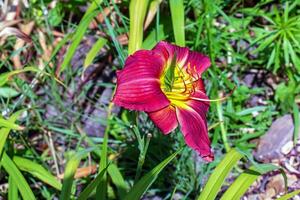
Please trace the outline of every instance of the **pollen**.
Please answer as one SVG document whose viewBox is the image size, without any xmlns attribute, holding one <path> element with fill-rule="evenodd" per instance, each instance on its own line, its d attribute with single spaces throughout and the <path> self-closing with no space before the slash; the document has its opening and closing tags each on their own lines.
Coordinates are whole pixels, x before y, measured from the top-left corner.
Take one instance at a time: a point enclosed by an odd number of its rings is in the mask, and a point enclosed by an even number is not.
<svg viewBox="0 0 300 200">
<path fill-rule="evenodd" d="M 162 75 L 160 79 L 161 84 L 161 88 L 163 92 L 170 101 L 172 106 L 176 107 L 180 107 L 184 108 L 188 107 L 186 103 L 195 92 L 198 82 L 200 79 L 199 75 L 196 73 L 196 69 L 194 65 L 192 68 L 189 62 L 185 67 L 177 65 L 176 63 L 176 66 L 174 72 L 174 80 L 170 90 L 167 90 L 167 88 L 163 81 L 165 77 L 165 71 Z"/>
</svg>

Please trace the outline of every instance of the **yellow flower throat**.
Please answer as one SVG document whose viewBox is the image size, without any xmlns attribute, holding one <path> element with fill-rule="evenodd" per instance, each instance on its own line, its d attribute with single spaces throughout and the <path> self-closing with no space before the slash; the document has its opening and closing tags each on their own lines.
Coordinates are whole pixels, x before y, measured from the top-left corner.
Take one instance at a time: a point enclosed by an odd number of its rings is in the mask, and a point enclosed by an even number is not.
<svg viewBox="0 0 300 200">
<path fill-rule="evenodd" d="M 170 88 L 169 87 L 166 83 L 165 78 L 166 78 L 169 66 L 165 69 L 160 78 L 160 82 L 161 84 L 160 86 L 163 92 L 170 101 L 172 106 L 176 107 L 187 108 L 187 106 L 186 101 L 190 99 L 190 96 L 195 92 L 195 88 L 197 85 L 197 81 L 201 78 L 195 73 L 195 69 L 191 68 L 190 64 L 189 63 L 185 70 L 183 67 L 176 65 L 174 70 L 173 72 L 174 74 L 172 84 Z"/>
</svg>

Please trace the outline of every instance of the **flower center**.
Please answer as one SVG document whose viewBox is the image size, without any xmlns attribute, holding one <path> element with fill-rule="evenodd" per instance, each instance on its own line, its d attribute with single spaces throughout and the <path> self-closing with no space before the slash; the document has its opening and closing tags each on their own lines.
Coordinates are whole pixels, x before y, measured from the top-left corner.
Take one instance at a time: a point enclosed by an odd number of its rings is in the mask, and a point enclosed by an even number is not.
<svg viewBox="0 0 300 200">
<path fill-rule="evenodd" d="M 196 72 L 195 68 L 196 67 L 192 68 L 189 62 L 187 66 L 185 69 L 182 67 L 175 64 L 175 66 L 170 66 L 165 70 L 160 79 L 161 84 L 161 88 L 164 93 L 166 96 L 170 101 L 172 106 L 177 107 L 187 107 L 186 102 L 194 92 L 200 78 Z M 175 68 L 170 72 L 171 67 Z"/>
</svg>

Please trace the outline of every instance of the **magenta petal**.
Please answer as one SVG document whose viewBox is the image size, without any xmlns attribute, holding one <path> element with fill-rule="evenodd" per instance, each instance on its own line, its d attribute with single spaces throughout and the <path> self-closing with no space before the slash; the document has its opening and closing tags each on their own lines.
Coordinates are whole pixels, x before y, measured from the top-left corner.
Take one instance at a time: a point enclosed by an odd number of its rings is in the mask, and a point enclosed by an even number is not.
<svg viewBox="0 0 300 200">
<path fill-rule="evenodd" d="M 188 57 L 189 51 L 189 49 L 185 47 L 181 47 L 162 41 L 155 46 L 153 50 L 159 53 L 164 56 L 165 60 L 169 62 L 168 65 L 171 62 L 175 54 L 176 54 L 176 63 L 182 66 L 186 63 Z"/>
<path fill-rule="evenodd" d="M 197 73 L 200 75 L 211 65 L 210 59 L 206 56 L 200 53 L 194 51 L 190 51 L 189 54 L 187 61 L 187 65 L 189 63 L 192 68 L 196 67 L 195 68 Z"/>
<path fill-rule="evenodd" d="M 151 51 L 141 50 L 136 52 L 126 60 L 124 69 L 117 72 L 117 85 L 116 92 L 113 99 L 113 102 L 118 105 L 129 109 L 150 112 L 155 111 L 163 108 L 169 105 L 169 101 L 162 91 L 160 87 L 160 82 L 159 77 L 162 72 L 164 63 L 161 56 Z"/>
<path fill-rule="evenodd" d="M 159 129 L 165 134 L 167 134 L 174 130 L 178 125 L 177 119 L 176 116 L 175 108 L 171 106 L 168 106 L 160 110 L 153 112 L 149 112 L 148 114 L 150 118 Z"/>
<path fill-rule="evenodd" d="M 206 56 L 198 52 L 192 51 L 191 52 L 188 48 L 176 46 L 163 41 L 162 41 L 157 44 L 153 50 L 158 52 L 158 53 L 162 54 L 166 61 L 171 62 L 173 57 L 174 57 L 175 53 L 177 57 L 177 63 L 180 66 L 187 68 L 190 65 L 193 70 L 195 68 L 197 74 L 200 75 L 209 67 L 211 63 L 209 58 Z"/>
<path fill-rule="evenodd" d="M 177 118 L 179 123 L 181 127 L 181 130 L 184 136 L 186 144 L 199 153 L 201 157 L 207 161 L 212 161 L 214 157 L 210 147 L 210 141 L 208 137 L 208 133 L 206 121 L 205 116 L 206 111 L 201 109 L 201 108 L 197 108 L 197 111 L 190 107 L 185 108 L 185 109 L 177 107 L 176 110 Z M 202 108 L 206 108 L 208 106 L 203 105 L 199 105 L 203 107 Z M 200 113 L 196 112 L 200 110 Z M 196 102 L 191 102 L 194 103 Z M 197 102 L 200 103 L 202 102 Z"/>
</svg>

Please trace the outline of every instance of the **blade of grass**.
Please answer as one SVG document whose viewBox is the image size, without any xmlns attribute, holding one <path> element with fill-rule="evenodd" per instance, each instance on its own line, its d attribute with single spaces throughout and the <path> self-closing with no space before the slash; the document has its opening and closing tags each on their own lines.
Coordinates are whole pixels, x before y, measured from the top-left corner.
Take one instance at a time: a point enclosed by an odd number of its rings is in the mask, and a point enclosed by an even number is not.
<svg viewBox="0 0 300 200">
<path fill-rule="evenodd" d="M 20 170 L 25 171 L 31 174 L 39 179 L 44 182 L 57 189 L 57 190 L 61 190 L 62 186 L 60 182 L 50 173 L 45 168 L 38 164 L 32 161 L 18 156 L 15 156 L 14 155 L 13 160 L 17 166 Z"/>
<path fill-rule="evenodd" d="M 14 183 L 17 187 L 23 199 L 30 200 L 35 200 L 35 197 L 30 187 L 22 174 L 14 163 L 4 151 L 2 158 L 1 163 L 5 170 L 11 177 Z"/>
<path fill-rule="evenodd" d="M 203 190 L 198 198 L 198 200 L 200 200 L 215 199 L 225 179 L 231 170 L 243 156 L 243 155 L 236 150 L 235 149 L 231 149 L 225 156 L 215 169 L 212 174 L 209 178 Z"/>
<path fill-rule="evenodd" d="M 108 168 L 108 173 L 112 180 L 112 181 L 117 188 L 118 192 L 118 195 L 120 199 L 124 199 L 126 192 L 127 192 L 128 186 L 125 181 L 120 171 L 116 165 L 112 163 L 111 163 Z"/>
<path fill-rule="evenodd" d="M 66 69 L 66 68 L 69 64 L 74 54 L 84 35 L 90 23 L 93 19 L 99 12 L 99 10 L 95 10 L 99 7 L 97 6 L 103 1 L 101 0 L 96 0 L 98 1 L 93 1 L 82 18 L 72 38 L 72 42 L 66 53 L 62 64 L 59 70 L 59 73 Z"/>
<path fill-rule="evenodd" d="M 141 48 L 143 40 L 143 26 L 146 14 L 148 4 L 149 0 L 131 0 L 130 3 L 129 9 L 130 21 L 129 38 L 128 51 L 129 55 L 133 53 L 137 50 Z"/>
<path fill-rule="evenodd" d="M 104 38 L 101 38 L 101 36 L 93 46 L 86 56 L 84 63 L 84 70 L 86 70 L 86 69 L 93 61 L 97 54 L 106 43 L 108 41 Z"/>
<path fill-rule="evenodd" d="M 2 155 L 2 153 L 5 143 L 10 131 L 12 130 L 9 128 L 1 128 L 0 131 L 0 155 Z M 12 123 L 14 123 L 17 119 L 19 116 L 24 110 L 19 110 L 21 111 L 18 111 L 12 114 L 12 116 L 7 120 L 10 121 Z"/>
<path fill-rule="evenodd" d="M 102 178 L 106 171 L 108 166 L 105 169 L 100 172 L 92 182 L 88 184 L 88 185 L 80 194 L 78 198 L 78 200 L 83 200 L 88 199 L 88 198 L 93 191 L 97 186 L 102 179 Z"/>
<path fill-rule="evenodd" d="M 292 199 L 292 198 L 300 193 L 300 190 L 296 190 L 294 191 L 289 193 L 282 196 L 277 199 L 278 200 L 287 200 Z"/>
<path fill-rule="evenodd" d="M 142 196 L 153 183 L 157 178 L 161 171 L 183 150 L 183 148 L 181 148 L 167 158 L 155 167 L 149 172 L 140 179 L 133 187 L 125 197 L 124 200 L 137 200 L 141 199 Z"/>
<path fill-rule="evenodd" d="M 9 176 L 8 185 L 8 200 L 14 200 L 19 199 L 18 196 L 18 190 L 17 186 L 13 181 L 13 180 L 12 176 Z"/>
<path fill-rule="evenodd" d="M 24 128 L 8 120 L 4 119 L 0 117 L 0 127 L 2 127 L 15 130 L 23 130 Z"/>
<path fill-rule="evenodd" d="M 60 200 L 67 200 L 71 198 L 72 194 L 71 195 L 73 185 L 74 177 L 75 173 L 82 158 L 87 155 L 88 152 L 92 151 L 91 149 L 87 149 L 87 150 L 76 153 L 72 155 L 67 163 L 64 174 L 63 184 L 62 187 L 62 191 L 60 195 Z"/>
<path fill-rule="evenodd" d="M 258 169 L 255 165 L 249 168 L 249 169 L 242 173 L 226 191 L 222 197 L 221 200 L 223 200 L 240 199 L 253 183 L 258 177 L 262 175 L 271 171 L 279 169 L 277 168 L 279 167 L 269 164 L 260 164 Z"/>
<path fill-rule="evenodd" d="M 225 125 L 226 124 L 222 123 L 220 125 L 221 132 L 221 136 L 225 147 L 226 152 L 229 152 L 230 150 L 230 146 L 227 139 L 227 132 L 225 126 Z M 216 102 L 216 107 L 219 120 L 219 122 L 223 122 L 224 122 L 223 109 L 221 100 Z"/>
<path fill-rule="evenodd" d="M 173 30 L 175 39 L 175 43 L 180 46 L 185 46 L 185 40 L 184 21 L 184 5 L 183 0 L 170 0 L 169 3 L 170 3 L 170 7 L 172 20 Z"/>
<path fill-rule="evenodd" d="M 159 30 L 152 30 L 149 34 L 145 39 L 142 45 L 142 49 L 147 49 L 149 50 L 153 48 L 157 43 L 157 42 L 166 38 L 166 34 L 165 36 L 163 25 L 159 25 L 157 29 Z"/>
<path fill-rule="evenodd" d="M 103 171 L 107 166 L 107 157 L 108 139 L 108 130 L 110 129 L 106 129 L 104 135 L 102 147 L 101 153 L 101 157 L 99 165 L 99 171 Z M 107 174 L 105 170 L 104 173 L 97 187 L 96 191 L 96 195 L 99 199 L 104 200 L 106 199 L 107 191 Z"/>
<path fill-rule="evenodd" d="M 40 72 L 41 71 L 37 68 L 33 67 L 26 67 L 26 68 L 18 70 L 10 71 L 11 72 L 2 73 L 0 76 L 0 87 L 4 85 L 8 82 L 11 77 L 17 74 L 30 71 L 36 72 Z"/>
<path fill-rule="evenodd" d="M 298 103 L 294 103 L 293 108 L 293 112 L 294 128 L 294 142 L 295 146 L 299 137 L 299 129 L 300 125 L 299 112 L 299 108 L 297 104 Z"/>
</svg>

